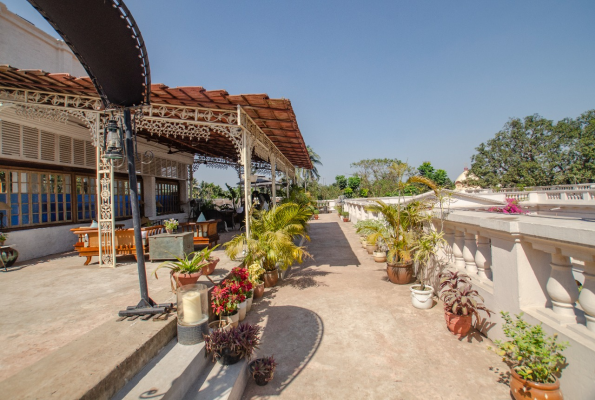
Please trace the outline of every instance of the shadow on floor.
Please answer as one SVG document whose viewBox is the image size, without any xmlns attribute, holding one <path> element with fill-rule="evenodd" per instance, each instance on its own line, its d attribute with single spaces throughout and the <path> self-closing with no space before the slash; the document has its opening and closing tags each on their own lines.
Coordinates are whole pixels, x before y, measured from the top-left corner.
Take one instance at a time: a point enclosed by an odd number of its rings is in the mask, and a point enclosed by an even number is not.
<svg viewBox="0 0 595 400">
<path fill-rule="evenodd" d="M 267 306 L 263 309 L 268 320 L 262 336 L 262 347 L 258 354 L 265 356 L 273 355 L 278 364 L 273 380 L 267 386 L 258 386 L 250 378 L 243 397 L 247 398 L 278 395 L 286 389 L 308 364 L 320 346 L 324 333 L 324 324 L 319 315 L 312 311 L 304 308 L 292 306 Z M 291 341 L 282 339 L 291 333 Z"/>
<path fill-rule="evenodd" d="M 316 229 L 311 229 L 310 235 L 311 241 L 304 243 L 309 253 L 313 255 L 313 259 L 304 260 L 303 267 L 307 267 L 320 265 L 339 266 L 346 266 L 351 265 L 360 266 L 360 261 L 352 249 L 345 235 L 337 222 L 324 222 L 316 224 Z"/>
</svg>

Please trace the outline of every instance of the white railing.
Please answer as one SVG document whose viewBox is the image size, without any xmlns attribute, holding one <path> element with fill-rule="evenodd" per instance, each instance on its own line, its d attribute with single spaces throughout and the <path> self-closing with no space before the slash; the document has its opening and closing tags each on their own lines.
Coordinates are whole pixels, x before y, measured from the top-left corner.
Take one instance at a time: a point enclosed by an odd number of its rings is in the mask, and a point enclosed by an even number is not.
<svg viewBox="0 0 595 400">
<path fill-rule="evenodd" d="M 522 215 L 507 215 L 476 211 L 464 211 L 456 209 L 451 211 L 444 223 L 445 238 L 448 244 L 441 254 L 446 267 L 461 270 L 471 276 L 474 287 L 484 297 L 486 306 L 497 313 L 490 318 L 479 322 L 479 327 L 490 339 L 503 339 L 499 311 L 507 311 L 513 314 L 525 313 L 525 319 L 534 324 L 541 323 L 549 334 L 557 333 L 571 345 L 564 353 L 569 364 L 562 374 L 562 388 L 568 398 L 579 399 L 593 399 L 595 392 L 595 381 L 591 375 L 595 364 L 595 223 L 576 219 L 561 219 Z M 353 221 L 378 218 L 365 210 L 364 201 L 346 201 L 346 207 Z M 581 283 L 582 287 L 579 293 L 577 282 Z"/>
</svg>

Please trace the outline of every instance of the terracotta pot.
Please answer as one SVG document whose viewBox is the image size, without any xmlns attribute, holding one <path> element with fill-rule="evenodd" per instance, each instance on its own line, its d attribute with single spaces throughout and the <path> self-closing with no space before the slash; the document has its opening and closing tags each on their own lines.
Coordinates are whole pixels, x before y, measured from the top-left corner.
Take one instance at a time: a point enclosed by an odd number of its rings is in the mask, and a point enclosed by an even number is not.
<svg viewBox="0 0 595 400">
<path fill-rule="evenodd" d="M 314 214 L 314 219 L 317 220 L 319 219 L 319 215 L 318 214 Z"/>
<path fill-rule="evenodd" d="M 178 287 L 191 284 L 195 284 L 198 280 L 202 273 L 201 271 L 190 274 L 180 273 L 177 272 L 173 273 L 173 278 L 176 283 L 176 287 Z"/>
<path fill-rule="evenodd" d="M 225 315 L 227 316 L 222 315 L 220 320 L 224 320 L 228 322 L 231 327 L 237 327 L 239 323 L 239 313 L 240 312 L 236 311 L 231 315 Z"/>
<path fill-rule="evenodd" d="M 519 376 L 514 369 L 511 369 L 510 391 L 515 400 L 563 400 L 564 397 L 560 388 L 560 383 L 558 379 L 553 383 L 539 383 L 526 380 Z"/>
<path fill-rule="evenodd" d="M 211 264 L 210 262 L 207 266 L 203 267 L 201 271 L 202 275 L 209 275 L 213 273 L 216 267 L 216 266 L 220 260 L 218 257 L 213 257 L 209 260 L 211 260 Z"/>
<path fill-rule="evenodd" d="M 380 263 L 386 262 L 387 256 L 386 257 L 386 252 L 381 252 L 375 251 L 373 254 L 373 255 L 375 262 Z"/>
<path fill-rule="evenodd" d="M 267 288 L 273 287 L 277 284 L 279 277 L 278 270 L 276 269 L 272 271 L 265 271 L 264 276 L 264 287 Z"/>
<path fill-rule="evenodd" d="M 402 263 L 397 263 L 393 264 L 387 263 L 387 274 L 389 279 L 392 283 L 399 284 L 408 284 L 411 282 L 413 275 L 413 261 Z"/>
<path fill-rule="evenodd" d="M 445 318 L 449 331 L 453 333 L 455 336 L 462 337 L 468 334 L 471 328 L 472 324 L 472 315 L 463 316 L 454 314 L 450 312 L 445 312 Z"/>
<path fill-rule="evenodd" d="M 368 244 L 366 245 L 366 249 L 368 253 L 368 254 L 372 254 L 376 251 L 377 247 L 375 244 Z"/>
<path fill-rule="evenodd" d="M 168 234 L 172 234 L 173 233 L 173 229 L 167 229 L 166 227 L 166 233 Z"/>
<path fill-rule="evenodd" d="M 343 222 L 349 222 L 349 218 L 343 218 Z"/>
<path fill-rule="evenodd" d="M 255 285 L 253 297 L 255 299 L 261 298 L 264 294 L 264 290 L 265 286 L 264 283 L 262 283 L 256 286 Z"/>
</svg>

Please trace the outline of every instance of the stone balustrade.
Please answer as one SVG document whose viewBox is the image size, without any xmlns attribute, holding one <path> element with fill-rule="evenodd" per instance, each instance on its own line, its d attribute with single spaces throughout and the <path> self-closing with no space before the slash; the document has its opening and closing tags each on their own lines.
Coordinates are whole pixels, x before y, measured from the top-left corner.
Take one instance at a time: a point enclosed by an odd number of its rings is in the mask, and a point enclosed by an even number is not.
<svg viewBox="0 0 595 400">
<path fill-rule="evenodd" d="M 448 268 L 458 269 L 470 275 L 475 289 L 484 297 L 486 306 L 496 313 L 484 321 L 480 321 L 478 326 L 490 339 L 504 339 L 499 311 L 507 311 L 514 315 L 523 312 L 530 323 L 541 323 L 548 334 L 558 333 L 562 339 L 569 342 L 570 346 L 565 352 L 569 364 L 562 376 L 563 389 L 568 398 L 585 399 L 595 397 L 595 381 L 592 374 L 595 369 L 595 222 L 573 218 L 559 218 L 522 215 L 511 215 L 454 209 L 443 223 L 436 221 L 435 226 L 442 227 L 447 245 L 440 253 L 443 265 Z M 345 207 L 352 217 L 352 221 L 379 218 L 364 209 L 369 200 L 361 200 L 346 201 Z M 544 191 L 544 195 L 558 191 Z"/>
</svg>

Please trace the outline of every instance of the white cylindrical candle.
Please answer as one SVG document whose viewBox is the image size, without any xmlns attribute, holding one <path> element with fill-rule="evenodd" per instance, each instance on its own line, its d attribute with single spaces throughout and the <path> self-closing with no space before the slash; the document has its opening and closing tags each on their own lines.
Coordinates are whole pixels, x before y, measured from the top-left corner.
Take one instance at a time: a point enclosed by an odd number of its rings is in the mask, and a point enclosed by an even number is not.
<svg viewBox="0 0 595 400">
<path fill-rule="evenodd" d="M 193 292 L 195 291 L 184 294 L 183 299 L 183 304 L 184 324 L 194 324 L 200 321 L 203 317 L 202 318 L 201 296 L 199 292 Z"/>
</svg>

